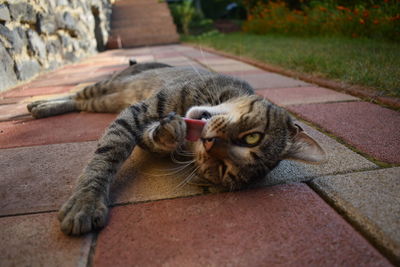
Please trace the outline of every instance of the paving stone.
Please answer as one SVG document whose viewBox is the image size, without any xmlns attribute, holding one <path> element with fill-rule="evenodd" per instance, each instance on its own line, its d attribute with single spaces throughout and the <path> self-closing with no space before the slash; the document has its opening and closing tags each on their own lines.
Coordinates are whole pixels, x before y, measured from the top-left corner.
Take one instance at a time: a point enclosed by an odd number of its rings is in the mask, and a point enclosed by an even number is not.
<svg viewBox="0 0 400 267">
<path fill-rule="evenodd" d="M 93 236 L 88 234 L 86 237 L 74 238 L 68 237 L 61 233 L 55 213 L 47 213 L 45 214 L 40 214 L 21 216 L 0 218 L 0 237 L 2 241 L 0 245 L 1 266 L 86 266 L 88 262 L 88 257 Z"/>
<path fill-rule="evenodd" d="M 142 202 L 146 201 L 180 197 L 185 196 L 198 195 L 203 193 L 202 188 L 195 185 L 187 184 L 183 182 L 193 171 L 193 167 L 182 168 L 182 165 L 172 163 L 169 158 L 161 157 L 142 150 L 137 147 L 134 152 L 121 169 L 111 190 L 112 201 L 119 204 L 124 203 Z"/>
<path fill-rule="evenodd" d="M 274 73 L 264 72 L 265 73 L 251 74 L 243 73 L 242 75 L 238 75 L 238 77 L 250 83 L 253 88 L 257 90 L 259 89 L 280 88 L 298 87 L 303 86 L 312 86 L 311 84 L 298 80 Z"/>
<path fill-rule="evenodd" d="M 0 94 L 0 105 L 4 105 L 15 104 L 19 103 L 25 99 L 27 98 L 25 97 L 19 97 L 3 98 Z"/>
<path fill-rule="evenodd" d="M 20 103 L 18 104 L 0 105 L 0 121 L 6 121 L 11 120 L 15 117 L 25 115 L 29 115 L 29 112 L 27 111 L 26 104 L 24 103 Z"/>
<path fill-rule="evenodd" d="M 197 60 L 203 60 L 208 59 L 206 60 L 217 59 L 222 59 L 224 58 L 215 54 L 210 53 L 200 50 L 194 49 L 196 50 L 191 50 L 182 52 L 182 54 L 183 54 L 189 58 L 191 58 Z"/>
<path fill-rule="evenodd" d="M 327 136 L 303 123 L 297 122 L 300 126 L 324 148 L 328 156 L 327 162 L 318 165 L 314 164 L 306 164 L 298 161 L 286 160 L 282 161 L 269 175 L 256 185 L 270 185 L 303 181 L 307 181 L 318 176 L 351 172 L 359 170 L 374 169 L 378 167 L 376 165 Z"/>
<path fill-rule="evenodd" d="M 0 167 L 2 171 L 0 175 L 0 197 L 2 201 L 0 208 L 0 215 L 10 215 L 53 210 L 57 210 L 70 195 L 75 184 L 75 181 L 96 148 L 96 142 L 85 142 L 81 143 L 73 143 L 9 149 L 2 149 L 0 155 Z"/>
<path fill-rule="evenodd" d="M 251 65 L 234 60 L 225 58 L 213 58 L 209 59 L 201 59 L 198 61 L 205 65 L 217 72 L 234 72 L 253 71 L 261 71 L 261 70 Z"/>
<path fill-rule="evenodd" d="M 3 171 L 0 176 L 0 195 L 2 202 L 0 209 L 0 215 L 12 215 L 32 212 L 55 211 L 68 199 L 72 192 L 77 178 L 94 152 L 97 142 L 93 142 L 72 143 L 19 148 L 3 149 L 0 155 L 0 167 Z M 165 199 L 203 194 L 203 190 L 199 187 L 181 183 L 190 174 L 189 170 L 178 172 L 174 168 L 178 167 L 166 159 L 152 155 L 136 148 L 133 154 L 127 161 L 117 176 L 115 184 L 111 187 L 111 197 L 114 204 Z"/>
<path fill-rule="evenodd" d="M 259 71 L 258 69 L 250 65 L 244 64 L 226 64 L 222 65 L 208 65 L 211 69 L 217 72 L 235 72 L 254 71 Z"/>
<path fill-rule="evenodd" d="M 91 141 L 98 140 L 106 128 L 116 116 L 116 114 L 73 113 L 63 115 L 36 120 L 34 119 L 23 121 L 0 122 L 0 148 L 7 148 L 38 145 L 61 143 Z"/>
<path fill-rule="evenodd" d="M 400 167 L 342 175 L 321 177 L 312 181 L 312 185 L 332 202 L 332 204 L 343 212 L 357 225 L 370 235 L 372 239 L 389 252 L 399 265 L 400 263 L 400 234 L 399 230 L 400 226 L 400 185 L 399 181 L 400 175 Z"/>
<path fill-rule="evenodd" d="M 94 258 L 94 266 L 122 266 L 126 265 L 149 266 L 313 266 L 323 265 L 332 266 L 390 266 L 387 260 L 383 257 L 362 237 L 332 209 L 304 184 L 296 184 L 239 192 L 170 200 L 134 205 L 122 206 L 112 209 L 109 224 L 99 235 Z"/>
<path fill-rule="evenodd" d="M 73 86 L 69 85 L 55 86 L 39 87 L 35 87 L 35 85 L 28 84 L 26 85 L 20 86 L 18 89 L 10 90 L 1 95 L 6 98 L 13 97 L 24 97 L 40 95 L 57 94 L 63 93 L 67 92 L 73 88 Z"/>
<path fill-rule="evenodd" d="M 314 104 L 291 106 L 287 108 L 307 120 L 316 124 L 344 140 L 358 149 L 368 154 L 381 161 L 398 164 L 400 163 L 399 145 L 400 143 L 400 133 L 399 129 L 400 121 L 400 113 L 392 110 L 380 107 L 380 106 L 364 102 L 351 102 L 347 103 Z"/>
<path fill-rule="evenodd" d="M 324 88 L 318 87 L 297 87 L 293 88 L 286 88 L 272 89 L 260 90 L 256 92 L 272 102 L 278 105 L 283 106 L 301 104 L 319 103 L 330 102 L 351 101 L 355 101 L 359 100 L 358 98 L 345 94 L 340 93 L 335 91 Z"/>
</svg>

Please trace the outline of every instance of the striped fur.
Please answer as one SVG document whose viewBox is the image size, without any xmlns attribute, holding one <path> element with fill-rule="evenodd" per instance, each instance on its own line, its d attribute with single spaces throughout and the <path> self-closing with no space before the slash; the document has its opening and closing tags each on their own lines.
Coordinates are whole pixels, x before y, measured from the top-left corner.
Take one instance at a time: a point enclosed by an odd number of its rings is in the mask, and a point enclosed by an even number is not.
<svg viewBox="0 0 400 267">
<path fill-rule="evenodd" d="M 222 185 L 232 190 L 238 189 L 259 178 L 263 177 L 284 158 L 297 158 L 310 161 L 320 161 L 320 147 L 312 140 L 300 133 L 301 129 L 295 125 L 286 111 L 255 95 L 250 85 L 243 81 L 227 76 L 209 72 L 202 69 L 171 67 L 160 62 L 134 65 L 104 81 L 94 84 L 67 98 L 50 101 L 42 101 L 31 103 L 28 107 L 33 116 L 40 118 L 75 111 L 110 112 L 121 112 L 100 140 L 93 157 L 80 176 L 74 193 L 62 207 L 59 213 L 61 228 L 66 234 L 80 234 L 103 227 L 106 223 L 109 188 L 113 178 L 121 165 L 129 156 L 136 145 L 157 153 L 169 153 L 181 149 L 193 153 L 195 166 L 199 175 L 210 182 Z M 185 142 L 186 128 L 183 117 L 198 119 L 205 114 L 208 119 L 200 140 L 193 143 Z M 305 156 L 304 147 L 313 147 L 312 155 Z M 246 143 L 249 137 L 258 139 L 256 143 Z"/>
</svg>

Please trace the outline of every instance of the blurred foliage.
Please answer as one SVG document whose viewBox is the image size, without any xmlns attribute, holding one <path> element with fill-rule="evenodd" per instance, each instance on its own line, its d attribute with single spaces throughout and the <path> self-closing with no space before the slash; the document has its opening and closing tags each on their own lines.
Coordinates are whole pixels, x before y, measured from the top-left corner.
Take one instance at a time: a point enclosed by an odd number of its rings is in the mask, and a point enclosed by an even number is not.
<svg viewBox="0 0 400 267">
<path fill-rule="evenodd" d="M 320 35 L 338 35 L 356 37 L 380 38 L 397 41 L 400 41 L 400 2 L 397 0 L 346 1 L 342 0 L 314 1 L 298 1 L 301 5 L 301 9 L 291 8 L 285 1 L 263 1 L 243 0 L 248 12 L 247 21 L 242 25 L 245 32 L 260 34 L 275 33 L 280 33 L 305 36 Z"/>
<path fill-rule="evenodd" d="M 201 11 L 196 9 L 193 4 L 193 1 L 189 0 L 184 0 L 180 3 L 173 3 L 168 5 L 171 11 L 175 25 L 177 26 L 178 32 L 182 33 L 186 35 L 190 34 L 197 35 L 214 29 L 212 20 L 205 17 Z"/>
</svg>

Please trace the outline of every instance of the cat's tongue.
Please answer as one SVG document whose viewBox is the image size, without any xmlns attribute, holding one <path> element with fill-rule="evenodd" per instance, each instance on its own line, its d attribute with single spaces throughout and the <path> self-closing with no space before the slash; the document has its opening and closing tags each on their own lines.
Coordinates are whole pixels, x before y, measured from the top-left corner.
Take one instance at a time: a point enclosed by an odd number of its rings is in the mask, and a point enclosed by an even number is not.
<svg viewBox="0 0 400 267">
<path fill-rule="evenodd" d="M 184 118 L 185 123 L 186 121 L 187 128 L 187 132 L 186 139 L 189 141 L 193 142 L 198 140 L 201 136 L 202 130 L 206 122 L 202 120 L 198 120 L 186 118 Z"/>
</svg>

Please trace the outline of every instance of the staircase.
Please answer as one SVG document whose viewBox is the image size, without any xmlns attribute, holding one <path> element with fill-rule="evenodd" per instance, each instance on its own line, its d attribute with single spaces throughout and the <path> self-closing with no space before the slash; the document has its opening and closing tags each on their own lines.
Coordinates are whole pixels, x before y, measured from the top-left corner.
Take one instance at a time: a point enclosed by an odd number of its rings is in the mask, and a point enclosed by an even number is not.
<svg viewBox="0 0 400 267">
<path fill-rule="evenodd" d="M 176 27 L 173 22 L 169 9 L 166 3 L 158 0 L 121 0 L 116 2 L 113 6 L 111 20 L 111 32 L 107 46 L 109 49 L 134 47 L 141 46 L 167 44 L 179 42 L 179 36 L 176 31 Z"/>
</svg>

